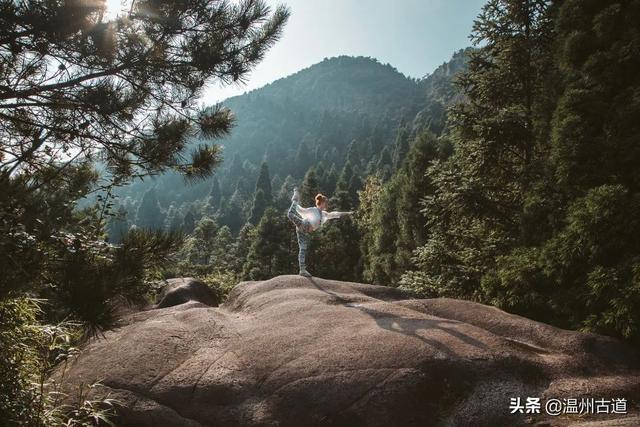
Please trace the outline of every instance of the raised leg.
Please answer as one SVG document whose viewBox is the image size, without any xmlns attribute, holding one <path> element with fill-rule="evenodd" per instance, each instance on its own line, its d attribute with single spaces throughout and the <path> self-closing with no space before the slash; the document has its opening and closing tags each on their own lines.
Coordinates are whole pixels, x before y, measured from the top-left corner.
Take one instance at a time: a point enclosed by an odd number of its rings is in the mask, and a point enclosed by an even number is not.
<svg viewBox="0 0 640 427">
<path fill-rule="evenodd" d="M 297 211 L 296 208 L 298 204 L 294 201 L 291 205 L 288 211 L 287 215 L 288 217 L 298 228 L 303 227 L 303 219 Z"/>
</svg>

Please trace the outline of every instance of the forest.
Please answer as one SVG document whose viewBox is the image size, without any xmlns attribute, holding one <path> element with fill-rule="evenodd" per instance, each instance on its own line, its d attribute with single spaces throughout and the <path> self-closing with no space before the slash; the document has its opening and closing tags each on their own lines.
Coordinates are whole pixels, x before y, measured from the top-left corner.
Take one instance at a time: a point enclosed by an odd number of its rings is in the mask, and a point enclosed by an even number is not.
<svg viewBox="0 0 640 427">
<path fill-rule="evenodd" d="M 104 24 L 98 7 L 78 1 L 0 2 L 0 186 L 0 417 L 28 425 L 80 425 L 107 415 L 86 402 L 74 408 L 58 407 L 56 398 L 41 387 L 47 375 L 92 337 L 114 325 L 118 303 L 139 304 L 154 293 L 159 280 L 174 277 L 198 277 L 224 298 L 236 283 L 297 273 L 295 229 L 286 216 L 294 186 L 300 187 L 303 206 L 311 206 L 317 192 L 330 196 L 330 210 L 354 211 L 353 217 L 324 226 L 314 237 L 308 255 L 309 270 L 317 277 L 397 287 L 422 298 L 448 297 L 475 301 L 567 329 L 600 333 L 640 346 L 640 25 L 640 0 L 488 0 L 473 25 L 471 46 L 417 80 L 371 57 L 332 57 L 261 88 L 199 110 L 197 102 L 206 78 L 237 81 L 259 62 L 285 29 L 289 10 L 250 0 L 234 5 L 219 1 L 191 0 L 183 2 L 138 1 L 137 18 Z"/>
</svg>

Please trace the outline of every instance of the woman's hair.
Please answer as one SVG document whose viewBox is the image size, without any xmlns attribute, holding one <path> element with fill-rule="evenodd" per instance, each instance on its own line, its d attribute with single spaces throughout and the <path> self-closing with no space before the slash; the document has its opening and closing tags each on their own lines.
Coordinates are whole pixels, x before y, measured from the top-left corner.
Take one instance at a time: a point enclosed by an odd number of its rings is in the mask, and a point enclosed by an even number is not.
<svg viewBox="0 0 640 427">
<path fill-rule="evenodd" d="M 326 202 L 328 198 L 322 194 L 320 193 L 315 196 L 315 202 L 317 207 L 319 207 L 322 203 Z"/>
</svg>

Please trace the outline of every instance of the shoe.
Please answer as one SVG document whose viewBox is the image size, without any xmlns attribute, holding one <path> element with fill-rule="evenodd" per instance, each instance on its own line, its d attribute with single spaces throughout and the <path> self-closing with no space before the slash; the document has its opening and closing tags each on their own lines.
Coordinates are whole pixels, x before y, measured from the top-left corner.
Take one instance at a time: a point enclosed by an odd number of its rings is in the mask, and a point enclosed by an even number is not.
<svg viewBox="0 0 640 427">
<path fill-rule="evenodd" d="M 300 198 L 299 192 L 297 187 L 294 187 L 293 194 L 292 199 L 291 197 L 292 202 L 297 203 L 299 202 Z"/>
<path fill-rule="evenodd" d="M 299 273 L 299 275 L 306 277 L 312 277 L 312 275 L 305 269 L 301 269 Z"/>
</svg>

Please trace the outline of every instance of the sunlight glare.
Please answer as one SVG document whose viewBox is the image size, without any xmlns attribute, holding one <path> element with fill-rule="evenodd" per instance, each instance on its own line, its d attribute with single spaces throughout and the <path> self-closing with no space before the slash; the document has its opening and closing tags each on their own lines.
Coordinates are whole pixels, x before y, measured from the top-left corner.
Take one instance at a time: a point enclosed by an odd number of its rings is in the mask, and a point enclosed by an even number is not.
<svg viewBox="0 0 640 427">
<path fill-rule="evenodd" d="M 129 8 L 132 0 L 105 0 L 105 11 L 103 16 L 105 20 L 110 21 L 117 19 L 120 16 L 128 12 L 128 6 Z"/>
</svg>

